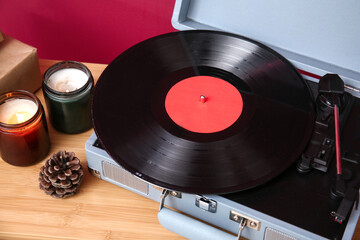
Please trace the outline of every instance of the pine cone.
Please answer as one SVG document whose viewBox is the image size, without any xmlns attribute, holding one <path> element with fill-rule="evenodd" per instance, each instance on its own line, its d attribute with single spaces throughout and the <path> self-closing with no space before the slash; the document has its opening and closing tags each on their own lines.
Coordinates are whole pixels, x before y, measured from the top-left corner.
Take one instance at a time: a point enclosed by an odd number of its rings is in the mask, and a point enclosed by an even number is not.
<svg viewBox="0 0 360 240">
<path fill-rule="evenodd" d="M 50 195 L 56 198 L 65 198 L 73 195 L 77 193 L 83 177 L 83 172 L 82 167 L 79 160 L 73 152 L 60 151 L 51 156 L 49 160 L 46 161 L 45 165 L 41 167 L 39 175 L 40 189 L 44 190 L 46 194 Z"/>
</svg>

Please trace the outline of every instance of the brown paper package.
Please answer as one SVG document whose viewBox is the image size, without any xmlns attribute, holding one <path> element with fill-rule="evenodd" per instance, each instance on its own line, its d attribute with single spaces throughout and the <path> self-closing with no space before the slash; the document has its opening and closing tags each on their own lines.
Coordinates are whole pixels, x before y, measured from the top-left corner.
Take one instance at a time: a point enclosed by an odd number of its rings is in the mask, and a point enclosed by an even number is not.
<svg viewBox="0 0 360 240">
<path fill-rule="evenodd" d="M 37 52 L 36 48 L 33 47 L 19 41 L 3 33 L 2 34 L 4 40 L 0 42 L 0 94 L 8 91 L 17 90 L 26 90 L 32 92 L 34 92 L 41 87 L 42 82 Z"/>
</svg>

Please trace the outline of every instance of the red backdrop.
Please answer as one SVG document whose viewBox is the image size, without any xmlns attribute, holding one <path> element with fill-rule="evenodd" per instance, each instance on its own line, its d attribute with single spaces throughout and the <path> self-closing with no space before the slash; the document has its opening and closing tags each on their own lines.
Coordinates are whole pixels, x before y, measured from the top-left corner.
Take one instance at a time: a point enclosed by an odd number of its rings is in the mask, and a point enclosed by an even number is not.
<svg viewBox="0 0 360 240">
<path fill-rule="evenodd" d="M 0 0 L 0 30 L 9 35 L 38 49 L 39 58 L 62 60 L 72 60 L 97 63 L 108 63 L 123 51 L 135 44 L 150 37 L 176 30 L 171 26 L 171 18 L 175 0 L 49 0 Z"/>
</svg>

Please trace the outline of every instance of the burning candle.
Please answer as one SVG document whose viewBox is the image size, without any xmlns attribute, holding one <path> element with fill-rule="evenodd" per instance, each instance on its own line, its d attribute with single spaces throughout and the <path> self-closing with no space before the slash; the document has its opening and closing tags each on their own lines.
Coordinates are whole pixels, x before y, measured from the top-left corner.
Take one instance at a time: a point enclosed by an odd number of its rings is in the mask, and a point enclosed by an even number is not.
<svg viewBox="0 0 360 240">
<path fill-rule="evenodd" d="M 0 122 L 7 124 L 18 124 L 24 122 L 28 120 L 33 116 L 34 116 L 36 112 L 38 107 L 37 106 L 33 101 L 26 99 L 16 98 L 12 98 L 0 105 Z"/>
<path fill-rule="evenodd" d="M 43 108 L 38 98 L 32 93 L 25 91 L 14 91 L 5 93 L 0 96 L 0 155 L 3 160 L 13 165 L 20 166 L 30 165 L 44 158 L 48 153 L 50 146 L 50 142 Z"/>
<path fill-rule="evenodd" d="M 64 61 L 51 66 L 45 73 L 43 77 L 43 91 L 51 123 L 56 130 L 67 133 L 78 133 L 87 130 L 92 127 L 91 116 L 91 93 L 94 85 L 94 81 L 91 73 L 87 67 L 79 62 L 71 61 Z"/>
</svg>

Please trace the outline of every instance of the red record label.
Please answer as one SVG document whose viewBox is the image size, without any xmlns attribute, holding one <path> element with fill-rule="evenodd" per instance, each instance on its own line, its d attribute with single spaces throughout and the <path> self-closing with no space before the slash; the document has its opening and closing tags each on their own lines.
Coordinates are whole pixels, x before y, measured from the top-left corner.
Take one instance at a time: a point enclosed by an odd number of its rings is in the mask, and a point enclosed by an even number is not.
<svg viewBox="0 0 360 240">
<path fill-rule="evenodd" d="M 243 108 L 243 100 L 239 91 L 230 83 L 219 78 L 207 76 L 194 76 L 183 80 L 174 85 L 167 94 L 165 101 L 165 105 L 166 111 L 170 118 L 178 125 L 187 130 L 198 133 L 214 133 L 224 130 L 232 125 L 241 115 Z"/>
</svg>

